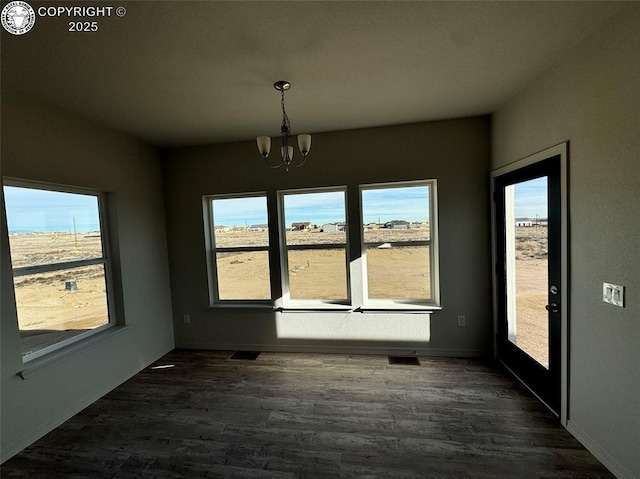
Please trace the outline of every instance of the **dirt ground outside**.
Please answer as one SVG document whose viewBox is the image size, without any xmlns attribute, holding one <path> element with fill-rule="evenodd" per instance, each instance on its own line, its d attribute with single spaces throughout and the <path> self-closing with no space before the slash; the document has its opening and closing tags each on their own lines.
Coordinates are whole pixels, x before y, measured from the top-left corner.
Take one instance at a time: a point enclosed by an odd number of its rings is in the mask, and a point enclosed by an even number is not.
<svg viewBox="0 0 640 479">
<path fill-rule="evenodd" d="M 518 227 L 515 232 L 516 238 L 516 345 L 547 368 L 549 363 L 548 348 L 548 314 L 545 308 L 548 298 L 547 228 L 543 227 Z"/>
<path fill-rule="evenodd" d="M 19 324 L 25 352 L 33 351 L 57 341 L 108 324 L 104 271 L 100 264 L 78 268 L 16 277 L 14 281 Z M 430 270 L 428 246 L 397 246 L 394 242 L 421 241 L 429 239 L 429 227 L 407 230 L 366 230 L 369 294 L 373 298 L 430 298 Z M 548 364 L 546 313 L 545 309 L 547 285 L 546 229 L 532 228 L 517 228 L 517 345 L 543 364 Z M 346 261 L 344 248 L 328 249 L 290 250 L 288 259 L 291 297 L 295 299 L 347 299 Z M 76 235 L 65 233 L 33 233 L 10 235 L 13 268 L 98 257 L 102 256 L 100 233 Z M 270 299 L 270 275 L 267 251 L 218 253 L 217 264 L 221 287 L 220 299 Z M 267 245 L 267 232 L 237 229 L 216 233 L 217 245 L 226 247 Z M 325 233 L 317 231 L 287 232 L 287 244 L 345 244 L 345 232 Z"/>
<path fill-rule="evenodd" d="M 23 355 L 39 350 L 49 345 L 102 326 L 108 323 L 108 313 L 103 265 L 92 265 L 14 277 L 14 288 L 18 313 L 18 322 L 23 344 Z M 98 232 L 82 234 L 56 233 L 39 233 L 10 235 L 12 266 L 16 268 L 86 259 L 98 258 L 102 256 L 101 238 Z"/>
</svg>

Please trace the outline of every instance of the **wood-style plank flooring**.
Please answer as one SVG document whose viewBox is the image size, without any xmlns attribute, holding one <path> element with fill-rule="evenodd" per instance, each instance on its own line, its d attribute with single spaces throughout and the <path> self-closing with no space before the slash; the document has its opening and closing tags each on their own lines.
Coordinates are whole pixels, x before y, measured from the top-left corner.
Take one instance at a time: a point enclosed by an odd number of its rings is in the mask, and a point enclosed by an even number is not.
<svg viewBox="0 0 640 479">
<path fill-rule="evenodd" d="M 1 466 L 1 478 L 348 478 L 582 478 L 609 478 L 614 477 L 560 425 L 554 417 L 518 383 L 488 363 L 474 360 L 421 358 L 421 366 L 389 365 L 386 356 L 369 356 L 263 353 L 254 361 L 230 360 L 231 352 L 179 351 L 175 350 Z"/>
</svg>

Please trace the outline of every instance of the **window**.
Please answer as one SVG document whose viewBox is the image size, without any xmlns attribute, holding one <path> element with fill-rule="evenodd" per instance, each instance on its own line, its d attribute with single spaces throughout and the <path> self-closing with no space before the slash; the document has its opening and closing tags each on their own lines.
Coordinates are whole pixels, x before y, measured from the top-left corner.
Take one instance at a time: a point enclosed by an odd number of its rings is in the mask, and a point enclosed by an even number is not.
<svg viewBox="0 0 640 479">
<path fill-rule="evenodd" d="M 216 196 L 204 198 L 210 228 L 209 262 L 210 296 L 213 303 L 240 301 L 265 301 L 271 298 L 269 262 L 269 244 L 267 203 L 265 194 L 248 194 L 250 195 Z"/>
<path fill-rule="evenodd" d="M 111 274 L 104 223 L 103 198 L 100 193 L 26 183 L 7 181 L 3 189 L 5 201 L 19 330 L 22 342 L 23 361 L 30 360 L 89 336 L 114 324 L 110 309 L 111 302 L 109 298 Z"/>
<path fill-rule="evenodd" d="M 439 302 L 437 250 L 437 227 L 435 200 L 436 181 L 409 182 L 361 186 L 361 198 L 364 271 L 363 275 L 365 302 L 372 304 L 391 301 L 401 303 L 421 304 L 437 306 Z"/>
<path fill-rule="evenodd" d="M 360 197 L 354 196 L 354 202 L 359 200 L 362 217 L 361 237 L 352 240 L 362 242 L 362 259 L 350 263 L 347 209 L 348 199 L 346 187 L 309 188 L 274 192 L 208 196 L 204 198 L 205 221 L 207 225 L 207 251 L 211 304 L 234 306 L 251 305 L 274 305 L 288 309 L 347 309 L 351 307 L 367 309 L 438 309 L 440 305 L 438 279 L 436 180 L 417 181 L 364 185 L 360 185 Z M 269 246 L 268 217 L 278 222 L 279 244 Z M 276 299 L 271 293 L 279 279 L 283 288 Z M 277 211 L 268 212 L 267 199 L 277 205 Z M 350 210 L 358 210 L 358 204 L 352 204 Z"/>
<path fill-rule="evenodd" d="M 279 192 L 280 220 L 283 281 L 283 298 L 286 303 L 294 304 L 298 300 L 306 301 L 313 300 L 326 303 L 349 303 L 346 213 L 346 192 L 345 188 L 332 188 L 296 191 Z"/>
</svg>

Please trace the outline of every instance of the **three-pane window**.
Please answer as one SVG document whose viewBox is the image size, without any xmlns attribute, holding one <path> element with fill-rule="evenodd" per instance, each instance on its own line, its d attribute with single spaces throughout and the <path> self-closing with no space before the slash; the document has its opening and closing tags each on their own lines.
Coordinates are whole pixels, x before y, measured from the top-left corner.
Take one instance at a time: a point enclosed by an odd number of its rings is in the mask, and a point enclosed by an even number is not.
<svg viewBox="0 0 640 479">
<path fill-rule="evenodd" d="M 205 198 L 210 222 L 208 234 L 210 287 L 212 303 L 274 302 L 285 307 L 306 307 L 338 305 L 385 307 L 393 308 L 394 304 L 405 303 L 419 307 L 439 307 L 436 200 L 436 181 L 430 180 L 360 186 L 360 200 L 362 257 L 359 262 L 349 254 L 347 206 L 347 191 L 345 187 L 319 188 L 281 191 L 277 193 L 279 240 L 276 257 L 280 264 L 270 264 L 267 194 L 259 194 L 215 196 Z M 281 297 L 272 297 L 271 275 L 280 273 Z M 355 285 L 350 270 L 358 265 L 363 274 L 354 273 Z M 352 288 L 361 293 L 352 298 Z"/>
</svg>

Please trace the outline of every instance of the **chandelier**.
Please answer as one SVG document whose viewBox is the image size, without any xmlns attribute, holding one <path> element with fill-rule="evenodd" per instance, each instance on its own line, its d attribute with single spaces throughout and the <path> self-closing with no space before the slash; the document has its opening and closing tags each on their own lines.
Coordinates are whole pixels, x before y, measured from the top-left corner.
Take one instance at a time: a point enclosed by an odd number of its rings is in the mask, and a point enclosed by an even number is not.
<svg viewBox="0 0 640 479">
<path fill-rule="evenodd" d="M 290 166 L 302 166 L 305 162 L 311 146 L 311 135 L 307 134 L 301 134 L 297 136 L 298 145 L 303 158 L 299 162 L 294 162 L 294 147 L 289 145 L 291 130 L 290 122 L 285 110 L 285 102 L 284 93 L 291 88 L 291 84 L 286 81 L 277 81 L 274 85 L 275 89 L 281 92 L 282 123 L 281 128 L 281 138 L 282 142 L 281 151 L 281 158 L 279 162 L 273 163 L 267 159 L 269 155 L 271 147 L 271 138 L 268 136 L 260 136 L 256 138 L 258 150 L 268 166 L 272 168 L 277 168 L 284 165 L 288 172 Z"/>
</svg>

